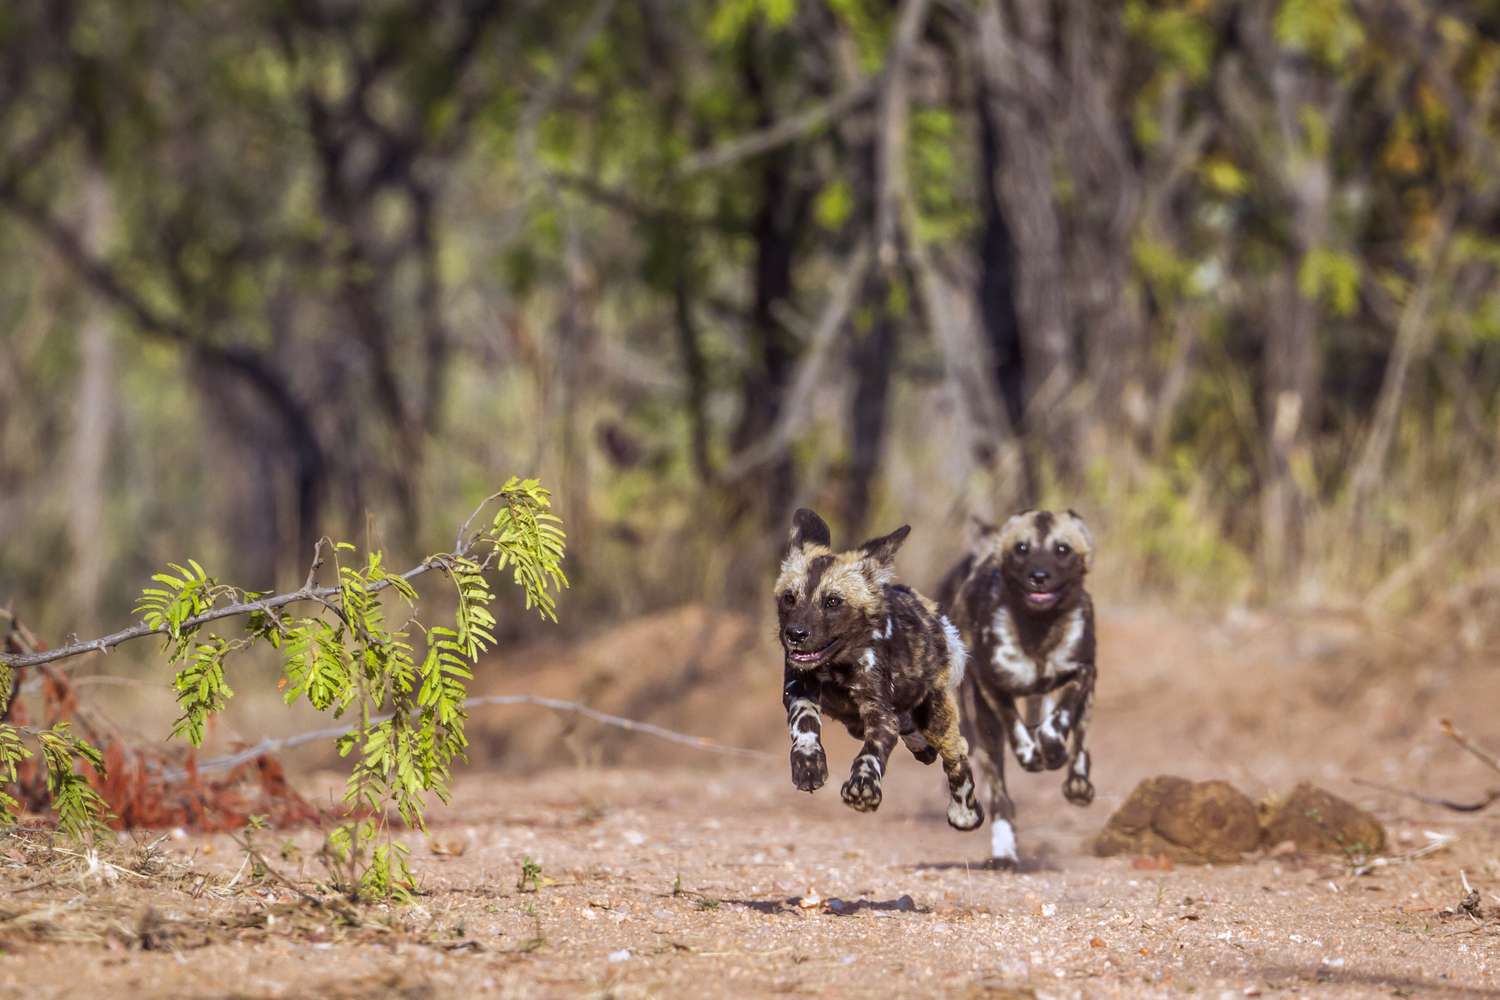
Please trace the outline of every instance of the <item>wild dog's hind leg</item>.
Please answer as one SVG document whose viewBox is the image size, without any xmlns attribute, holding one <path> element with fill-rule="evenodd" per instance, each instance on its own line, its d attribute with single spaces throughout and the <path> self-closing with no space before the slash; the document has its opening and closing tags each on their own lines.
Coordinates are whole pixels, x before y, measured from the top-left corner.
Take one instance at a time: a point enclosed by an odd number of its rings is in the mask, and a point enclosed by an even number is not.
<svg viewBox="0 0 1500 1000">
<path fill-rule="evenodd" d="M 941 758 L 948 783 L 950 800 L 946 815 L 950 826 L 962 831 L 974 830 L 983 822 L 984 814 L 975 795 L 975 785 L 970 765 L 968 744 L 960 729 L 957 703 L 952 692 L 945 690 L 929 698 L 927 705 L 927 725 L 922 734 L 925 739 Z"/>
<path fill-rule="evenodd" d="M 820 694 L 818 682 L 788 667 L 784 676 L 784 705 L 787 712 L 788 728 L 792 743 L 790 758 L 792 780 L 796 788 L 811 793 L 826 783 L 828 773 L 825 753 L 821 741 L 821 723 Z"/>
<path fill-rule="evenodd" d="M 1062 788 L 1064 796 L 1071 803 L 1081 806 L 1089 806 L 1094 796 L 1094 789 L 1090 779 L 1091 756 L 1085 746 L 1085 740 L 1089 711 L 1093 700 L 1094 682 L 1094 671 L 1088 671 L 1079 681 L 1069 698 L 1064 700 L 1058 711 L 1067 711 L 1070 715 L 1068 721 L 1072 727 L 1068 760 L 1068 770 Z"/>
<path fill-rule="evenodd" d="M 858 706 L 859 726 L 863 734 L 863 744 L 852 765 L 850 776 L 841 789 L 842 800 L 857 811 L 875 811 L 882 802 L 882 781 L 890 754 L 897 742 L 900 728 L 896 712 L 888 702 L 876 669 L 874 652 L 867 650 L 861 658 L 863 669 L 859 682 L 851 686 L 851 692 Z"/>
<path fill-rule="evenodd" d="M 1018 864 L 1014 822 L 1015 808 L 1005 785 L 1004 768 L 1007 737 L 1002 720 L 984 697 L 970 689 L 966 691 L 967 718 L 966 725 L 971 734 L 971 759 L 987 788 L 991 835 L 991 855 L 988 866 L 997 869 L 1014 869 Z"/>
</svg>

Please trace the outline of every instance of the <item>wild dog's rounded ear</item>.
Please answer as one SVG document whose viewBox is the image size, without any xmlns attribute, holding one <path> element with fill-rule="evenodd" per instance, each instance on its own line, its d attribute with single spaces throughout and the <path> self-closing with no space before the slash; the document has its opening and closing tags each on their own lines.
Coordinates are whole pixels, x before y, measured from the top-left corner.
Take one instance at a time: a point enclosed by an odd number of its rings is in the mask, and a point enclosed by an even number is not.
<svg viewBox="0 0 1500 1000">
<path fill-rule="evenodd" d="M 831 533 L 828 525 L 819 515 L 807 508 L 800 508 L 793 514 L 793 525 L 789 540 L 790 547 L 797 548 L 810 544 L 831 547 Z"/>
<path fill-rule="evenodd" d="M 1085 569 L 1091 568 L 1093 560 L 1094 540 L 1091 532 L 1084 520 L 1076 511 L 1070 508 L 1066 512 L 1066 516 L 1077 537 L 1074 548 L 1079 551 L 1084 561 Z"/>
<path fill-rule="evenodd" d="M 882 566 L 889 566 L 893 561 L 894 557 L 911 530 L 910 525 L 904 525 L 887 535 L 869 540 L 861 546 L 861 550 L 867 558 Z"/>
<path fill-rule="evenodd" d="M 998 549 L 1003 552 L 1013 547 L 1020 541 L 1031 541 L 1035 545 L 1035 510 L 1029 509 L 1013 515 L 1005 521 L 998 534 Z"/>
</svg>

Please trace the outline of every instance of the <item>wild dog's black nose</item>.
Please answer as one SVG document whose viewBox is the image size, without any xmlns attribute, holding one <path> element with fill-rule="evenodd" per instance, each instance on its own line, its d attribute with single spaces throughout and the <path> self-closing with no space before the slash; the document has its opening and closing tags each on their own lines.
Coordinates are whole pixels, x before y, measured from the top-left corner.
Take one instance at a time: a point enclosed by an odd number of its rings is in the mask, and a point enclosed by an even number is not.
<svg viewBox="0 0 1500 1000">
<path fill-rule="evenodd" d="M 785 630 L 785 635 L 788 641 L 795 643 L 800 643 L 806 640 L 810 632 L 805 628 L 797 626 L 787 626 Z"/>
<path fill-rule="evenodd" d="M 1050 574 L 1044 570 L 1035 570 L 1029 573 L 1028 579 L 1034 585 L 1040 586 L 1048 582 L 1050 578 Z"/>
</svg>

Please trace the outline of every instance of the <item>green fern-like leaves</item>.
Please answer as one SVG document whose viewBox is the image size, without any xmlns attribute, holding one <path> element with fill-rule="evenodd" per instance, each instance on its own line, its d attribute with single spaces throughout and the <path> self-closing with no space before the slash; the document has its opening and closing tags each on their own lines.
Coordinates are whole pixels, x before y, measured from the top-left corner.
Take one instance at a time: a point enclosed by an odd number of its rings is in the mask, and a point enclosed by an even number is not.
<svg viewBox="0 0 1500 1000">
<path fill-rule="evenodd" d="M 173 562 L 169 567 L 175 573 L 157 573 L 151 578 L 161 586 L 144 589 L 135 612 L 145 624 L 163 633 L 166 639 L 164 648 L 171 651 L 171 660 L 179 659 L 186 653 L 197 627 L 189 624 L 190 620 L 211 609 L 219 596 L 224 592 L 195 560 L 189 559 L 187 568 Z"/>
<path fill-rule="evenodd" d="M 20 731 L 13 725 L 0 723 L 0 825 L 9 826 L 16 822 L 19 802 L 4 790 L 18 780 L 17 768 L 20 763 L 31 757 L 32 753 L 22 740 Z"/>
<path fill-rule="evenodd" d="M 180 712 L 171 734 L 201 746 L 208 722 L 233 697 L 224 666 L 233 653 L 262 642 L 280 652 L 284 701 L 304 700 L 318 711 L 356 719 L 349 732 L 336 739 L 338 752 L 352 761 L 344 799 L 351 818 L 331 831 L 325 846 L 343 888 L 357 895 L 404 899 L 414 883 L 406 849 L 390 832 L 394 818 L 409 828 L 423 828 L 428 794 L 447 800 L 452 765 L 465 758 L 468 687 L 478 660 L 495 642 L 494 592 L 486 574 L 491 568 L 509 571 L 528 608 L 555 622 L 557 594 L 569 584 L 562 569 L 566 538 L 548 492 L 537 480 L 513 478 L 480 509 L 495 505 L 489 520 L 452 552 L 435 554 L 404 576 L 388 571 L 378 550 L 359 558 L 355 546 L 339 541 L 319 550 L 332 556 L 334 580 L 320 587 L 313 578 L 302 590 L 276 598 L 219 584 L 194 559 L 154 576 L 135 609 L 145 625 L 163 636 L 168 661 L 177 667 L 174 688 Z M 83 837 L 105 820 L 105 804 L 74 764 L 81 761 L 104 773 L 101 753 L 62 725 L 34 734 L 45 758 L 49 787 L 63 833 Z M 451 582 L 456 599 L 453 623 L 423 626 L 414 619 L 419 597 L 410 577 L 439 572 Z M 17 763 L 30 755 L 17 728 L 0 725 L 0 785 L 14 782 Z M 218 607 L 215 620 L 242 613 L 245 630 L 237 637 L 201 636 L 202 616 Z M 0 822 L 13 821 L 17 803 L 0 792 Z M 413 643 L 413 625 L 426 639 L 419 654 Z M 387 610 L 400 609 L 402 625 L 393 627 Z M 302 614 L 286 612 L 295 603 Z"/>
<path fill-rule="evenodd" d="M 515 583 L 524 590 L 527 610 L 534 608 L 545 618 L 556 622 L 556 600 L 552 592 L 567 588 L 568 582 L 561 565 L 565 552 L 565 536 L 560 518 L 551 513 L 551 494 L 535 479 L 522 480 L 512 477 L 498 495 L 500 503 L 486 537 L 494 548 L 499 569 L 512 568 Z"/>
<path fill-rule="evenodd" d="M 107 821 L 111 816 L 106 804 L 84 775 L 75 770 L 75 761 L 87 762 L 102 778 L 106 772 L 102 751 L 73 734 L 67 722 L 59 722 L 50 729 L 36 733 L 46 768 L 49 795 L 58 818 L 58 830 L 76 840 L 84 840 L 105 829 Z"/>
<path fill-rule="evenodd" d="M 174 685 L 181 714 L 174 724 L 171 736 L 186 738 L 191 745 L 200 747 L 204 739 L 206 722 L 210 716 L 223 710 L 233 693 L 224 676 L 224 662 L 229 653 L 240 646 L 215 635 L 194 647 L 186 665 L 175 676 Z"/>
</svg>

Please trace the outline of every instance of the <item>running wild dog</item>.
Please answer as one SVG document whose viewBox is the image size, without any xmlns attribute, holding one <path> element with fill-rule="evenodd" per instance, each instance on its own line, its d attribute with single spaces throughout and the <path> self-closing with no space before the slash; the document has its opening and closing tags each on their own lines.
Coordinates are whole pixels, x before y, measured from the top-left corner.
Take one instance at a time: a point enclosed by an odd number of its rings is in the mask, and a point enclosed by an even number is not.
<svg viewBox="0 0 1500 1000">
<path fill-rule="evenodd" d="M 825 712 L 863 743 L 841 792 L 844 803 L 861 812 L 874 812 L 882 802 L 882 780 L 898 736 L 917 759 L 926 765 L 941 757 L 949 788 L 948 823 L 959 830 L 975 830 L 983 821 L 959 723 L 955 692 L 964 674 L 967 655 L 956 628 L 924 597 L 894 580 L 892 560 L 910 530 L 908 525 L 850 551 L 834 552 L 828 525 L 812 510 L 798 509 L 775 589 L 780 637 L 785 653 L 784 699 L 792 745 L 790 759 L 793 784 L 811 793 L 827 781 L 827 761 L 821 741 L 821 716 Z"/>
<path fill-rule="evenodd" d="M 939 588 L 939 598 L 969 645 L 973 659 L 962 693 L 965 732 L 972 744 L 976 769 L 988 780 L 991 821 L 991 866 L 1013 868 L 1017 862 L 1013 803 L 1006 790 L 1003 761 L 1007 738 L 1021 766 L 1029 771 L 1067 767 L 1062 792 L 1069 802 L 1085 807 L 1093 800 L 1089 754 L 1084 745 L 1087 717 L 1095 687 L 1095 642 L 1092 601 L 1083 584 L 1094 554 L 1092 538 L 1082 519 L 1072 510 L 1061 513 L 1031 510 L 1013 516 L 999 529 L 979 521 L 979 534 L 969 554 L 947 574 Z M 1017 698 L 1040 697 L 1040 725 L 1030 729 L 1017 709 Z"/>
</svg>

